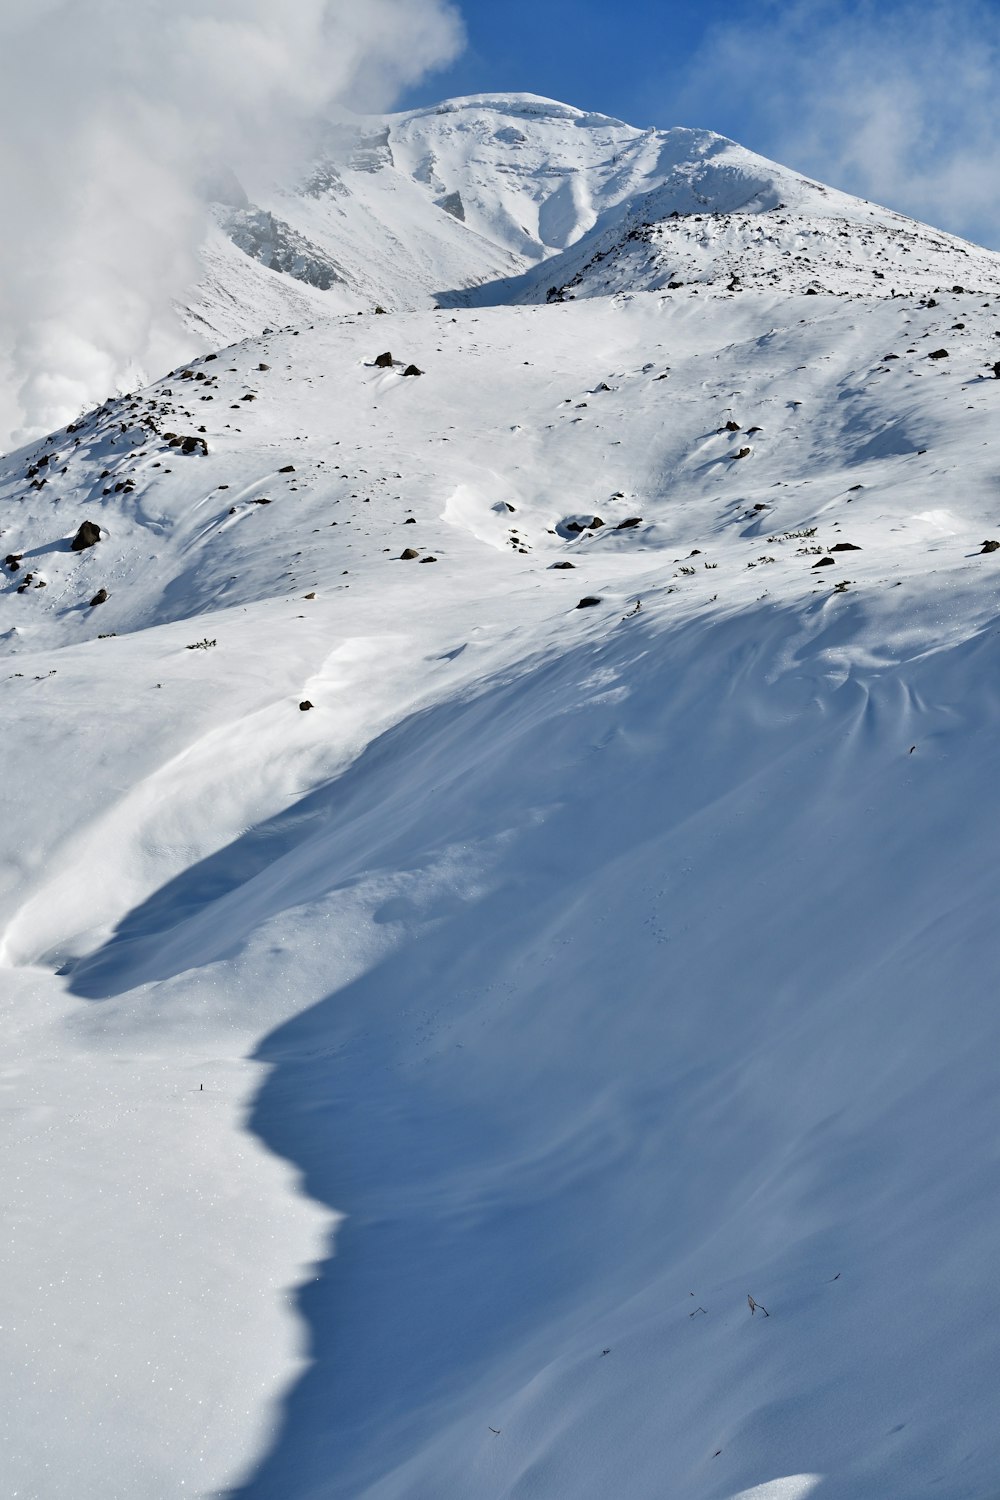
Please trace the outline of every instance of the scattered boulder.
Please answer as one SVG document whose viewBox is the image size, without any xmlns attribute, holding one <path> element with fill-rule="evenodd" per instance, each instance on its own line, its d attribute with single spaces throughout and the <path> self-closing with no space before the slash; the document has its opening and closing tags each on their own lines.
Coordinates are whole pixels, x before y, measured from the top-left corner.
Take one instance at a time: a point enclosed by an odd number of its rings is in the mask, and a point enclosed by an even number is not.
<svg viewBox="0 0 1000 1500">
<path fill-rule="evenodd" d="M 432 555 L 428 555 L 418 559 L 422 563 L 436 563 L 438 559 Z"/>
<path fill-rule="evenodd" d="M 998 361 L 993 364 L 992 368 L 993 372 L 995 378 L 1000 379 L 1000 361 Z"/>
<path fill-rule="evenodd" d="M 826 556 L 820 558 L 813 564 L 813 568 L 817 568 L 835 565 L 835 560 L 831 557 Z"/>
<path fill-rule="evenodd" d="M 71 544 L 71 551 L 82 551 L 94 545 L 101 540 L 100 526 L 91 521 L 85 520 L 81 524 Z"/>
<path fill-rule="evenodd" d="M 744 446 L 733 456 L 734 460 L 743 459 L 751 455 L 751 448 L 748 446 Z"/>
<path fill-rule="evenodd" d="M 380 368 L 392 368 L 394 361 L 390 351 L 386 351 L 375 358 L 374 363 L 375 367 Z"/>
<path fill-rule="evenodd" d="M 729 420 L 725 425 L 723 430 L 732 433 L 741 431 L 741 427 L 740 424 L 733 420 Z"/>
<path fill-rule="evenodd" d="M 421 376 L 424 372 L 418 368 L 415 364 L 410 364 L 404 369 L 403 373 L 404 377 L 408 377 Z"/>
<path fill-rule="evenodd" d="M 830 552 L 842 552 L 854 550 L 862 550 L 857 544 L 853 544 L 846 542 L 838 542 L 830 548 Z"/>
<path fill-rule="evenodd" d="M 204 438 L 195 436 L 186 436 L 181 441 L 179 446 L 183 455 L 199 454 L 206 457 L 208 453 L 208 448 L 207 443 Z"/>
<path fill-rule="evenodd" d="M 90 601 L 90 607 L 94 607 L 107 601 L 108 597 L 108 592 L 103 586 Z"/>
<path fill-rule="evenodd" d="M 552 564 L 551 568 L 555 570 L 565 570 L 575 568 L 575 565 L 569 561 L 560 561 Z"/>
<path fill-rule="evenodd" d="M 313 708 L 314 706 L 310 700 L 302 700 L 299 705 L 300 711 L 307 711 Z"/>
<path fill-rule="evenodd" d="M 994 540 L 985 540 L 982 545 L 980 555 L 991 553 L 1000 549 L 1000 541 Z"/>
<path fill-rule="evenodd" d="M 415 560 L 419 555 L 418 550 L 411 547 L 406 547 L 400 555 L 400 560 Z"/>
<path fill-rule="evenodd" d="M 597 596 L 585 596 L 578 602 L 577 609 L 591 607 L 601 604 L 601 599 Z"/>
<path fill-rule="evenodd" d="M 947 350 L 942 348 L 929 353 L 928 358 L 935 361 L 949 357 L 949 354 Z"/>
<path fill-rule="evenodd" d="M 642 521 L 642 517 L 631 517 L 623 520 L 616 525 L 615 530 L 631 529 L 640 525 Z"/>
</svg>

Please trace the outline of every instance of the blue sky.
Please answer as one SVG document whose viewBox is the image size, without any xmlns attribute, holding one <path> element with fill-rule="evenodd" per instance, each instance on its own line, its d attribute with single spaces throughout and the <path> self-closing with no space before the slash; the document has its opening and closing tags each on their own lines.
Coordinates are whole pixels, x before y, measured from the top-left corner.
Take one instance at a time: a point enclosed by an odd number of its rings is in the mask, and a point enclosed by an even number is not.
<svg viewBox="0 0 1000 1500">
<path fill-rule="evenodd" d="M 485 92 L 492 89 L 535 92 L 614 115 L 641 126 L 670 123 L 662 118 L 662 106 L 683 88 L 687 68 L 712 23 L 721 23 L 734 12 L 731 0 L 705 0 L 699 4 L 665 4 L 660 0 L 543 0 L 461 0 L 457 7 L 464 18 L 468 40 L 466 51 L 448 72 L 412 92 L 414 101 L 433 102 L 441 96 L 442 82 L 449 94 Z"/>
<path fill-rule="evenodd" d="M 503 90 L 532 91 L 626 119 L 637 126 L 683 124 L 710 128 L 828 182 L 1000 249 L 1000 0 L 658 0 L 459 0 L 468 42 L 457 62 L 410 93 L 404 104 L 430 103 L 448 95 Z"/>
</svg>

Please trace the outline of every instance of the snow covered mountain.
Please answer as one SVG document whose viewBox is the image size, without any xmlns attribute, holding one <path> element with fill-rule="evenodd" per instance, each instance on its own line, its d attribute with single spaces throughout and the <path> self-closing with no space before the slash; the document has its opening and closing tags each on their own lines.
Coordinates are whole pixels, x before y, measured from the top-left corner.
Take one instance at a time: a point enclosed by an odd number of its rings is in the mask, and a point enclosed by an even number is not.
<svg viewBox="0 0 1000 1500">
<path fill-rule="evenodd" d="M 498 304 L 665 288 L 681 284 L 879 295 L 962 285 L 974 290 L 1000 291 L 998 256 L 884 209 L 821 186 L 703 129 L 645 130 L 531 95 L 459 98 L 439 106 L 332 128 L 326 146 L 305 180 L 255 206 L 233 182 L 219 189 L 215 230 L 205 248 L 206 278 L 188 319 L 208 337 L 239 338 L 276 324 L 342 311 Z"/>
<path fill-rule="evenodd" d="M 991 1500 L 1000 1463 L 995 1410 L 997 1009 L 995 804 L 1000 316 L 999 258 L 807 183 L 708 134 L 649 133 L 519 95 L 398 116 L 316 169 L 314 196 L 222 208 L 201 306 L 210 326 L 296 305 L 302 320 L 203 356 L 1 462 L 5 858 L 0 868 L 5 1339 L 0 1381 L 5 1484 L 33 1500 L 470 1500 L 753 1500 Z"/>
</svg>

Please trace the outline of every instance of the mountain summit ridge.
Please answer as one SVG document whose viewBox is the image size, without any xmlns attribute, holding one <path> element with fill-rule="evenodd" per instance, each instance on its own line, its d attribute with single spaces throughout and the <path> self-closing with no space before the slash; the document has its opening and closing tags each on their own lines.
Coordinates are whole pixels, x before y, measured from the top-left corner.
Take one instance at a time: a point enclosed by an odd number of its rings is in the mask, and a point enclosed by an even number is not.
<svg viewBox="0 0 1000 1500">
<path fill-rule="evenodd" d="M 684 284 L 733 292 L 758 287 L 858 295 L 924 295 L 956 284 L 987 291 L 1000 289 L 1000 255 L 805 177 L 709 130 L 640 128 L 540 96 L 487 94 L 454 98 L 433 106 L 332 124 L 313 164 L 298 182 L 263 194 L 261 203 L 215 206 L 216 227 L 205 248 L 206 277 L 187 314 L 190 323 L 217 338 L 243 337 L 265 326 L 329 312 L 490 304 L 653 290 Z"/>
</svg>

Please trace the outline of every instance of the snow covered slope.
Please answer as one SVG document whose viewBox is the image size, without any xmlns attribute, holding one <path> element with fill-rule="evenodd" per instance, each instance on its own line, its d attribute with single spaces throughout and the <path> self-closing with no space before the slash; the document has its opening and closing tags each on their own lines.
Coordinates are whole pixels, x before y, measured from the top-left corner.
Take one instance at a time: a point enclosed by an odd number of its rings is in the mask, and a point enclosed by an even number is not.
<svg viewBox="0 0 1000 1500">
<path fill-rule="evenodd" d="M 189 316 L 200 332 L 225 340 L 327 312 L 496 303 L 663 288 L 674 282 L 889 295 L 892 290 L 930 292 L 956 284 L 978 290 L 1000 291 L 1000 256 L 808 180 L 705 129 L 644 130 L 533 95 L 462 97 L 435 107 L 331 127 L 325 148 L 304 181 L 250 204 L 230 185 L 205 251 L 207 276 Z"/>
<path fill-rule="evenodd" d="M 997 967 L 994 955 L 997 596 L 997 506 L 1000 300 L 976 293 L 858 299 L 704 288 L 565 303 L 328 319 L 242 343 L 105 408 L 2 464 L 5 853 L 2 873 L 5 1356 L 0 1381 L 5 1484 L 35 1500 L 150 1500 L 225 1492 L 242 1500 L 608 1500 L 987 1498 L 996 1491 Z M 84 520 L 101 540 L 72 550 Z"/>
</svg>

